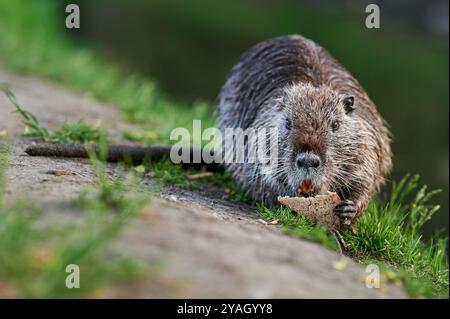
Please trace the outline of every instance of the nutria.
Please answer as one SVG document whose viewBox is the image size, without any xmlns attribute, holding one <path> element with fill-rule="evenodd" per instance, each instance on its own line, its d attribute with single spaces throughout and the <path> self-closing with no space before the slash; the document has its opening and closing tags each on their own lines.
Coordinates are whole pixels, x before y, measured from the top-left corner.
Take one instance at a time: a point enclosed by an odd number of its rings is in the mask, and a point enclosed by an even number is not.
<svg viewBox="0 0 450 319">
<path fill-rule="evenodd" d="M 335 208 L 343 223 L 347 224 L 364 210 L 371 196 L 380 189 L 391 167 L 390 133 L 375 106 L 357 80 L 324 49 L 312 41 L 298 35 L 277 37 L 257 44 L 242 55 L 232 70 L 219 95 L 218 114 L 218 126 L 222 129 L 229 127 L 249 128 L 276 127 L 279 135 L 278 168 L 274 174 L 261 174 L 259 164 L 231 163 L 225 165 L 237 182 L 257 200 L 275 204 L 277 196 L 310 196 L 328 191 L 337 192 L 343 201 Z"/>
<path fill-rule="evenodd" d="M 223 131 L 227 128 L 276 128 L 278 133 L 278 160 L 273 174 L 262 174 L 260 163 L 224 163 L 234 178 L 255 200 L 271 204 L 276 203 L 277 196 L 311 196 L 329 191 L 338 193 L 342 201 L 334 210 L 343 224 L 350 224 L 366 207 L 371 196 L 379 190 L 391 168 L 390 134 L 375 106 L 357 80 L 324 49 L 312 41 L 298 35 L 292 35 L 274 38 L 258 44 L 243 53 L 231 71 L 218 97 L 217 118 L 218 127 Z M 59 150 L 50 155 L 66 156 L 64 149 L 72 146 L 59 146 Z M 33 145 L 26 152 L 35 155 L 47 155 L 42 150 L 38 153 Z M 84 158 L 88 153 L 78 152 Z M 151 147 L 145 152 L 152 153 Z"/>
</svg>

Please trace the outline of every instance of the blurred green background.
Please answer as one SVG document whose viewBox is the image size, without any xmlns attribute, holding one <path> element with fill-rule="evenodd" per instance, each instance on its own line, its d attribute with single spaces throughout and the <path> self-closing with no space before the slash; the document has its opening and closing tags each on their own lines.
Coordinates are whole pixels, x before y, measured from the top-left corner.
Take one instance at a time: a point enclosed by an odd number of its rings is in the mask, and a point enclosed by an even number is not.
<svg viewBox="0 0 450 319">
<path fill-rule="evenodd" d="M 358 78 L 391 127 L 393 135 L 394 169 L 390 179 L 399 179 L 407 173 L 420 173 L 423 182 L 433 189 L 439 188 L 444 191 L 433 199 L 443 206 L 426 228 L 426 235 L 437 229 L 444 229 L 448 233 L 449 190 L 448 127 L 449 94 L 448 89 L 448 1 L 311 1 L 235 0 L 219 1 L 197 0 L 131 0 L 127 1 L 115 0 L 51 1 L 59 17 L 58 23 L 65 38 L 76 47 L 93 51 L 111 64 L 116 65 L 125 73 L 136 74 L 153 79 L 162 93 L 170 99 L 187 107 L 197 100 L 205 101 L 210 105 L 212 115 L 214 101 L 228 72 L 241 53 L 257 42 L 279 35 L 297 33 L 312 39 L 324 47 Z M 77 3 L 81 10 L 81 29 L 64 29 L 65 12 L 64 8 L 67 3 Z M 381 29 L 367 29 L 365 25 L 365 8 L 368 3 L 378 3 L 381 10 Z"/>
</svg>

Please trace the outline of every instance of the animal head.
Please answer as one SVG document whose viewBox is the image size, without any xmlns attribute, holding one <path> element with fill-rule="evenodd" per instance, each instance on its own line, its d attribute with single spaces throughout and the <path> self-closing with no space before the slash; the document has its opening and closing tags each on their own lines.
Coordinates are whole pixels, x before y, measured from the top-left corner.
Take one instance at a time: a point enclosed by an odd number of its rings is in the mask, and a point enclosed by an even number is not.
<svg viewBox="0 0 450 319">
<path fill-rule="evenodd" d="M 285 88 L 277 101 L 277 107 L 283 118 L 278 124 L 281 147 L 279 165 L 279 172 L 284 175 L 284 182 L 288 189 L 300 196 L 310 196 L 329 190 L 344 192 L 352 192 L 350 181 L 363 162 L 364 150 L 371 140 L 367 130 L 362 130 L 361 123 L 354 114 L 358 104 L 353 95 L 340 94 L 327 86 L 314 87 L 308 84 L 296 84 Z"/>
</svg>

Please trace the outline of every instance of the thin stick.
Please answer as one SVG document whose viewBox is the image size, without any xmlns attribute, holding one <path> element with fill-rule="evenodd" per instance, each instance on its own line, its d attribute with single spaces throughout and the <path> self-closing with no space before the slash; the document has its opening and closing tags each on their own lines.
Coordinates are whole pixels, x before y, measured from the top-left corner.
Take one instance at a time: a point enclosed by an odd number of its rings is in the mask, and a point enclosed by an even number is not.
<svg viewBox="0 0 450 319">
<path fill-rule="evenodd" d="M 165 158 L 170 159 L 171 146 L 167 145 L 141 146 L 113 145 L 108 145 L 106 161 L 111 162 L 130 161 L 134 164 L 139 164 L 145 161 L 156 162 Z M 101 149 L 99 145 L 86 146 L 82 144 L 62 144 L 38 143 L 28 146 L 25 151 L 28 155 L 35 156 L 61 157 L 82 158 L 89 158 L 89 150 L 92 149 L 100 157 Z M 183 166 L 196 167 L 200 168 L 206 165 L 210 171 L 222 171 L 224 167 L 219 163 L 206 163 L 202 161 L 199 163 L 181 163 Z M 189 159 L 198 158 L 202 159 L 202 148 L 189 148 L 190 155 Z"/>
</svg>

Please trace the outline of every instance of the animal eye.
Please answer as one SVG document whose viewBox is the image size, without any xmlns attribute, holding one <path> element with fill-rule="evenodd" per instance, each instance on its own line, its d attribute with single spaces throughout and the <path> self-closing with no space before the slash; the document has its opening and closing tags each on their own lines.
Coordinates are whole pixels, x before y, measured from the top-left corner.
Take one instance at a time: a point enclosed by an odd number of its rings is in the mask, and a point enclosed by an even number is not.
<svg viewBox="0 0 450 319">
<path fill-rule="evenodd" d="M 292 127 L 292 123 L 291 119 L 287 118 L 286 119 L 285 126 L 287 130 L 290 130 Z"/>
<path fill-rule="evenodd" d="M 334 121 L 332 124 L 332 128 L 333 132 L 335 132 L 339 129 L 340 125 L 339 121 Z"/>
</svg>

